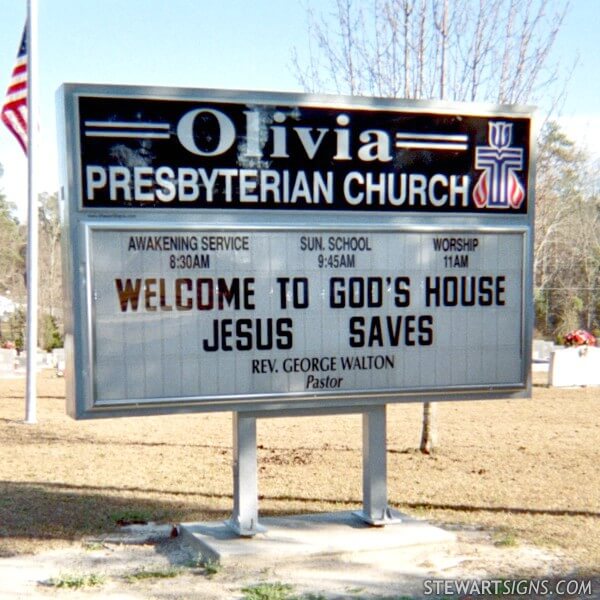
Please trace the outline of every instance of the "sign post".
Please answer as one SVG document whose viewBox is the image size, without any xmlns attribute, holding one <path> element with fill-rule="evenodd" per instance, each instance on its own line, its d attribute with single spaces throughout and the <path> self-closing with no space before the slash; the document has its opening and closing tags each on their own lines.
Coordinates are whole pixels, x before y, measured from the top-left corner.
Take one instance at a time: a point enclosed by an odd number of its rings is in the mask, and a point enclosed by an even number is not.
<svg viewBox="0 0 600 600">
<path fill-rule="evenodd" d="M 386 406 L 371 407 L 363 412 L 363 511 L 355 513 L 360 519 L 369 524 L 379 526 L 400 520 L 388 506 L 387 489 L 386 418 Z"/>
<path fill-rule="evenodd" d="M 265 531 L 264 527 L 260 526 L 258 520 L 258 478 L 256 432 L 256 417 L 247 415 L 242 412 L 233 412 L 233 497 L 234 501 L 232 517 L 227 523 L 238 535 L 246 537 Z"/>
<path fill-rule="evenodd" d="M 401 402 L 529 397 L 532 317 L 533 136 L 530 109 L 266 93 L 67 84 L 58 92 L 64 126 L 64 228 L 68 412 L 77 419 L 229 410 L 234 413 L 234 509 L 230 526 L 244 536 L 257 532 L 256 418 L 356 412 L 363 413 L 363 519 L 375 525 L 395 519 L 387 506 L 385 444 L 386 404 Z"/>
</svg>

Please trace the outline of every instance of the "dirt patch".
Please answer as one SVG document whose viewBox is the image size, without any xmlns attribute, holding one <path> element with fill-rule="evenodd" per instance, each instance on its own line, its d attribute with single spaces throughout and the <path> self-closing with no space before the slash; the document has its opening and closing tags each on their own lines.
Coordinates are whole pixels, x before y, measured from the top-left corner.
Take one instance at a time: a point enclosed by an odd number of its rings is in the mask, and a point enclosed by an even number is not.
<svg viewBox="0 0 600 600">
<path fill-rule="evenodd" d="M 340 557 L 318 557 L 300 562 L 276 562 L 266 565 L 235 564 L 220 566 L 205 565 L 177 538 L 171 538 L 167 527 L 151 540 L 140 540 L 139 532 L 131 531 L 91 539 L 78 546 L 41 552 L 32 560 L 26 555 L 0 561 L 0 596 L 34 598 L 63 597 L 67 590 L 56 585 L 66 582 L 89 581 L 79 590 L 69 590 L 68 598 L 158 598 L 162 599 L 191 598 L 206 600 L 227 600 L 245 597 L 243 589 L 258 586 L 273 586 L 279 583 L 289 587 L 295 598 L 304 600 L 421 597 L 433 580 L 444 581 L 491 577 L 496 579 L 514 576 L 517 564 L 519 577 L 558 579 L 574 565 L 562 554 L 526 545 L 515 547 L 497 546 L 486 532 L 461 531 L 456 545 L 416 546 L 394 551 L 347 554 Z M 598 590 L 598 580 L 587 580 Z"/>
<path fill-rule="evenodd" d="M 538 377 L 532 400 L 439 403 L 438 408 L 439 440 L 437 452 L 428 458 L 415 451 L 419 444 L 421 406 L 415 403 L 388 407 L 388 494 L 393 507 L 428 520 L 462 530 L 472 528 L 489 537 L 490 554 L 472 556 L 469 573 L 518 572 L 521 558 L 502 563 L 502 551 L 511 556 L 527 547 L 548 557 L 547 568 L 596 576 L 600 561 L 600 389 L 596 388 L 551 389 L 542 385 Z M 231 419 L 229 414 L 181 415 L 75 422 L 65 415 L 63 380 L 46 371 L 39 378 L 38 425 L 24 425 L 24 380 L 0 380 L 0 556 L 7 557 L 0 562 L 23 560 L 21 553 L 82 552 L 82 539 L 118 531 L 117 522 L 154 521 L 168 525 L 184 521 L 226 519 L 232 507 L 231 452 Z M 361 506 L 361 418 L 353 416 L 259 420 L 260 514 L 279 515 L 353 509 Z M 147 552 L 163 557 L 157 545 L 150 545 Z M 196 572 L 181 577 L 199 577 Z"/>
<path fill-rule="evenodd" d="M 267 448 L 263 445 L 258 445 L 258 457 L 259 471 L 266 472 L 264 465 L 307 465 L 315 461 L 315 450 L 305 448 L 291 449 L 287 449 Z"/>
</svg>

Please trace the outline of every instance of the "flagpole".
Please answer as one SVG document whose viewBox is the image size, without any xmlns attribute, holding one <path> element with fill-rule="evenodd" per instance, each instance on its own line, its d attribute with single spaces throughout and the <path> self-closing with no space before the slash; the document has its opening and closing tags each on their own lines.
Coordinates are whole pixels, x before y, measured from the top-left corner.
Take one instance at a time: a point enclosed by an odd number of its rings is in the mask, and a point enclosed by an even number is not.
<svg viewBox="0 0 600 600">
<path fill-rule="evenodd" d="M 28 68 L 27 72 L 28 84 L 27 90 L 28 102 L 28 234 L 26 268 L 27 278 L 27 334 L 26 349 L 27 353 L 26 372 L 26 423 L 37 423 L 37 388 L 36 384 L 37 366 L 38 308 L 38 225 L 39 219 L 37 202 L 38 194 L 37 168 L 37 124 L 37 86 L 38 80 L 37 75 L 38 5 L 37 0 L 28 0 L 28 25 L 27 34 Z"/>
</svg>

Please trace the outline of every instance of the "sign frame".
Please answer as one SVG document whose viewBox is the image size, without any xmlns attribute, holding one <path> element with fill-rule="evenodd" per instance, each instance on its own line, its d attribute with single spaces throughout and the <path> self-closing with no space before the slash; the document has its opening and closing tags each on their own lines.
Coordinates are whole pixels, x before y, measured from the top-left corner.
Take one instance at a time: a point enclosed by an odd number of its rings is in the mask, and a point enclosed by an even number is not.
<svg viewBox="0 0 600 600">
<path fill-rule="evenodd" d="M 63 184 L 60 195 L 63 226 L 63 267 L 66 300 L 65 331 L 68 413 L 75 418 L 93 418 L 219 411 L 228 410 L 268 416 L 353 411 L 399 402 L 523 398 L 531 396 L 531 352 L 533 317 L 532 293 L 533 285 L 532 275 L 535 159 L 534 129 L 531 107 L 477 105 L 272 93 L 92 85 L 86 84 L 65 84 L 59 91 L 59 119 L 63 125 Z M 339 393 L 327 392 L 268 394 L 207 399 L 200 394 L 193 398 L 171 398 L 153 402 L 131 399 L 126 402 L 98 404 L 95 399 L 94 384 L 95 368 L 93 344 L 94 293 L 91 288 L 92 274 L 90 238 L 94 231 L 111 230 L 156 231 L 306 231 L 326 233 L 330 231 L 365 232 L 426 232 L 452 234 L 518 233 L 523 236 L 521 311 L 521 379 L 515 383 L 490 386 L 458 386 L 436 390 L 398 389 L 383 392 Z M 527 212 L 522 214 L 472 213 L 361 212 L 343 211 L 314 213 L 308 210 L 227 210 L 196 208 L 187 210 L 179 208 L 84 207 L 82 203 L 82 153 L 77 99 L 83 95 L 107 99 L 115 97 L 144 99 L 259 103 L 263 105 L 290 105 L 374 111 L 380 110 L 449 115 L 459 114 L 496 118 L 520 117 L 530 119 L 527 188 Z"/>
</svg>

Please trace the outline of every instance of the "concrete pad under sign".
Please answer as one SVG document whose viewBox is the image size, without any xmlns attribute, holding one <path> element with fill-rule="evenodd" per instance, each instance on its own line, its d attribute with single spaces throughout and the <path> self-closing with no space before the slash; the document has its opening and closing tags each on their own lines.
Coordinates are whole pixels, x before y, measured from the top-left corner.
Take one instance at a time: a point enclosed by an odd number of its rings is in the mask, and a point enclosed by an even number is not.
<svg viewBox="0 0 600 600">
<path fill-rule="evenodd" d="M 224 564 L 267 560 L 271 563 L 278 561 L 302 560 L 310 557 L 347 555 L 362 552 L 378 552 L 404 548 L 408 546 L 452 543 L 456 541 L 456 534 L 401 514 L 402 521 L 381 527 L 370 526 L 361 521 L 351 512 L 314 514 L 284 517 L 272 517 L 260 519 L 260 524 L 266 527 L 267 531 L 250 538 L 240 538 L 223 522 L 184 523 L 179 526 L 180 534 L 190 548 L 206 559 L 215 560 Z"/>
</svg>

